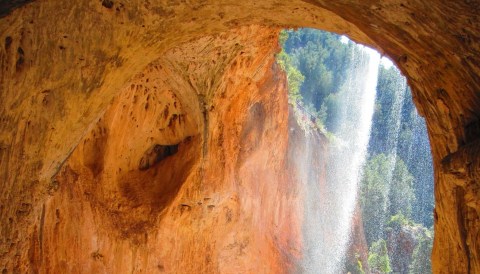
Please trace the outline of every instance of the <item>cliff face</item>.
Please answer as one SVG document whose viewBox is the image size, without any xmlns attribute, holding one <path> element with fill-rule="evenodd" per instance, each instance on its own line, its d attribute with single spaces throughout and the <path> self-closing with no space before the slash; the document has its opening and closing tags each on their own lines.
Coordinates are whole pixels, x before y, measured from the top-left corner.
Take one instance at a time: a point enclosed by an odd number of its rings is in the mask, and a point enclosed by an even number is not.
<svg viewBox="0 0 480 274">
<path fill-rule="evenodd" d="M 301 255 L 302 195 L 292 164 L 303 157 L 290 138 L 301 141 L 304 132 L 289 130 L 295 127 L 295 119 L 289 118 L 285 78 L 274 62 L 274 53 L 277 49 L 277 32 L 269 28 L 251 26 L 233 30 L 228 35 L 208 36 L 196 41 L 184 44 L 165 53 L 164 57 L 152 63 L 121 90 L 102 116 L 82 139 L 47 189 L 49 194 L 36 215 L 24 250 L 17 259 L 8 261 L 7 270 L 55 273 L 291 273 L 297 268 Z M 322 152 L 322 142 L 317 142 L 316 151 Z M 322 163 L 318 163 L 318 170 L 323 170 Z"/>
<path fill-rule="evenodd" d="M 347 0 L 333 1 L 231 1 L 98 1 L 82 0 L 67 4 L 57 0 L 42 0 L 17 8 L 0 20 L 0 114 L 1 242 L 0 247 L 1 261 L 6 270 L 67 267 L 66 258 L 45 259 L 46 241 L 53 241 L 55 235 L 66 235 L 77 226 L 62 224 L 62 218 L 70 218 L 83 229 L 77 239 L 59 239 L 66 251 L 68 245 L 89 242 L 82 255 L 98 263 L 111 259 L 106 252 L 120 252 L 120 247 L 146 238 L 165 240 L 169 236 L 155 236 L 148 232 L 159 224 L 186 238 L 182 245 L 191 246 L 191 265 L 178 264 L 187 269 L 197 263 L 199 270 L 209 270 L 205 261 L 215 260 L 219 270 L 236 265 L 252 269 L 265 265 L 274 270 L 285 268 L 283 252 L 265 254 L 266 250 L 290 250 L 298 231 L 298 224 L 288 217 L 297 210 L 290 203 L 285 179 L 279 180 L 284 163 L 276 153 L 285 151 L 287 131 L 271 138 L 271 128 L 286 123 L 287 107 L 276 94 L 271 60 L 275 30 L 247 30 L 251 39 L 237 41 L 235 28 L 255 24 L 271 27 L 308 26 L 346 34 L 355 40 L 375 47 L 393 59 L 407 77 L 418 108 L 427 121 L 435 168 L 435 236 L 433 266 L 436 273 L 480 273 L 479 194 L 479 148 L 480 78 L 480 13 L 476 1 L 360 1 Z M 191 230 L 188 225 L 175 227 L 166 218 L 175 213 L 184 224 L 196 223 L 204 211 L 219 214 L 203 229 Z M 149 74 L 156 70 L 169 82 L 157 87 L 159 95 L 147 97 L 153 88 L 139 73 Z M 263 216 L 254 201 L 244 201 L 248 192 L 273 202 L 264 210 L 278 215 Z M 107 232 L 107 226 L 114 227 L 116 237 L 132 239 L 113 247 L 115 240 L 89 236 Z M 226 223 L 229 218 L 252 231 L 249 237 L 228 235 L 234 222 Z M 250 254 L 233 264 L 228 254 Z M 264 174 L 265 166 L 279 170 L 273 178 Z M 147 246 L 131 252 L 129 259 L 149 250 Z M 233 62 L 243 51 L 250 53 L 242 62 Z M 247 121 L 264 117 L 265 121 L 258 126 Z M 276 235 L 276 242 L 264 240 L 261 235 Z M 223 150 L 207 149 L 216 143 L 222 143 Z M 262 176 L 268 184 L 260 185 L 252 183 Z M 232 195 L 227 185 L 234 185 L 239 196 Z M 170 269 L 167 263 L 158 262 L 157 269 Z M 154 263 L 135 260 L 139 268 Z M 212 164 L 208 159 L 220 159 L 225 165 Z M 209 249 L 200 241 L 196 237 L 208 239 Z M 167 173 L 171 185 L 156 170 Z M 115 112 L 124 105 L 132 112 Z M 102 224 L 105 232 L 98 232 L 95 224 Z M 138 127 L 143 133 L 122 130 Z M 220 215 L 225 205 L 232 213 Z M 289 228 L 282 232 L 272 222 Z M 153 187 L 155 193 L 144 192 L 144 187 Z M 179 45 L 192 40 L 189 49 Z M 63 233 L 54 233 L 56 222 Z M 245 75 L 235 68 L 244 65 Z M 178 166 L 179 170 L 166 168 L 170 164 Z M 181 216 L 178 202 L 187 214 Z M 169 197 L 157 202 L 157 195 Z M 158 69 L 148 65 L 158 61 Z M 12 7 L 25 1 L 12 1 Z M 212 199 L 206 208 L 204 198 Z M 115 214 L 128 217 L 104 217 Z M 167 240 L 163 244 L 180 245 Z M 94 244 L 91 239 L 105 239 Z M 134 135 L 139 141 L 129 141 Z M 212 252 L 212 256 L 197 255 Z M 227 90 L 223 98 L 220 91 Z"/>
<path fill-rule="evenodd" d="M 402 226 L 395 226 L 388 231 L 387 232 L 387 246 L 392 272 L 397 273 L 408 273 L 414 260 L 427 264 L 421 259 L 421 255 L 415 253 L 415 249 L 421 248 L 421 242 L 430 237 L 423 227 L 408 225 Z M 417 272 L 420 270 L 414 268 Z M 416 256 L 420 256 L 420 258 L 416 258 Z"/>
<path fill-rule="evenodd" d="M 363 225 L 362 212 L 359 205 L 357 204 L 354 211 L 352 220 L 351 237 L 348 249 L 346 255 L 346 270 L 352 273 L 356 273 L 360 267 L 361 263 L 361 269 L 367 273 L 370 271 L 368 263 L 368 246 Z"/>
</svg>

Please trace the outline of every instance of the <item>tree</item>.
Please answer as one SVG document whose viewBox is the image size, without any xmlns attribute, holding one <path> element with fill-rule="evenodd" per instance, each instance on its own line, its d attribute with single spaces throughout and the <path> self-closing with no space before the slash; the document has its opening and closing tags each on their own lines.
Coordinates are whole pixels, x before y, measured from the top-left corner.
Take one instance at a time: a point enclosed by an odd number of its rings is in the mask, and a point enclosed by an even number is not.
<svg viewBox="0 0 480 274">
<path fill-rule="evenodd" d="M 402 85 L 405 80 L 398 70 L 393 67 L 388 69 L 380 65 L 376 91 L 377 90 L 375 106 L 375 110 L 372 122 L 371 137 L 369 143 L 369 153 L 376 154 L 382 153 L 386 154 L 391 153 L 391 149 L 396 145 L 391 143 L 396 136 L 393 136 L 396 130 L 397 124 L 397 120 L 402 118 L 398 116 L 402 102 L 399 100 L 403 97 L 398 93 L 405 93 L 405 86 Z"/>
<path fill-rule="evenodd" d="M 408 218 L 411 218 L 412 214 L 412 205 L 415 199 L 415 196 L 413 186 L 414 177 L 411 175 L 402 159 L 397 158 L 394 169 L 389 194 L 389 215 L 392 216 L 401 213 Z"/>
<path fill-rule="evenodd" d="M 350 57 L 353 47 L 353 43 L 342 43 L 339 35 L 321 31 L 308 29 L 300 29 L 297 31 L 290 30 L 281 32 L 280 41 L 283 45 L 283 53 L 288 56 L 288 62 L 298 70 L 299 74 L 304 76 L 299 87 L 300 94 L 295 94 L 295 97 L 301 100 L 304 105 L 308 105 L 312 104 L 314 108 L 312 112 L 317 113 L 324 126 L 327 120 L 331 121 L 335 119 L 336 110 L 334 104 L 329 107 L 325 103 L 326 97 L 337 94 L 346 77 L 347 69 L 350 61 Z M 289 78 L 294 78 L 299 75 L 293 71 Z M 292 88 L 294 94 L 297 91 L 292 86 Z M 288 68 L 286 68 L 287 73 L 288 75 Z"/>
<path fill-rule="evenodd" d="M 409 273 L 412 274 L 428 274 L 432 273 L 431 259 L 430 258 L 432 250 L 433 240 L 431 236 L 431 233 L 427 232 L 427 234 L 420 238 L 419 242 L 415 249 L 413 253 L 413 262 L 411 263 Z"/>
<path fill-rule="evenodd" d="M 318 110 L 319 109 L 322 101 L 329 94 L 333 92 L 333 72 L 325 65 L 326 58 L 329 57 L 330 52 L 321 45 L 308 41 L 305 47 L 301 48 L 295 50 L 292 57 L 295 65 L 299 70 L 305 76 L 305 80 L 301 88 L 301 92 L 305 103 L 312 102 Z"/>
<path fill-rule="evenodd" d="M 390 261 L 388 255 L 387 248 L 385 240 L 381 239 L 372 244 L 369 250 L 368 263 L 372 272 L 386 273 L 390 273 L 392 271 L 390 265 Z"/>
<path fill-rule="evenodd" d="M 323 110 L 325 114 L 322 117 L 324 123 L 327 129 L 327 130 L 332 132 L 336 131 L 337 121 L 340 116 L 341 105 L 340 107 L 341 102 L 339 98 L 339 94 L 335 93 L 330 93 L 325 99 L 320 108 L 320 110 Z"/>
<path fill-rule="evenodd" d="M 392 239 L 386 235 L 392 228 L 419 227 L 412 219 L 428 227 L 432 226 L 433 192 L 433 169 L 425 122 L 417 113 L 411 97 L 410 89 L 406 85 L 406 81 L 399 70 L 394 67 L 380 66 L 377 87 L 377 94 L 368 151 L 370 156 L 364 168 L 359 197 L 363 214 L 363 220 L 367 242 L 369 246 L 383 239 L 387 239 L 390 250 Z M 338 35 L 311 29 L 301 29 L 297 31 L 289 30 L 281 32 L 279 39 L 283 49 L 278 55 L 278 62 L 287 74 L 290 102 L 301 103 L 303 109 L 317 118 L 316 121 L 329 139 L 333 139 L 339 123 L 336 119 L 349 110 L 342 105 L 342 98 L 348 95 L 345 91 L 347 77 L 355 63 L 356 48 L 352 42 L 344 43 Z M 379 267 L 386 273 L 385 258 L 376 251 L 371 259 L 379 263 Z M 397 256 L 390 255 L 389 267 L 396 267 Z M 408 250 L 410 258 L 414 246 Z M 420 262 L 416 262 L 416 268 L 420 267 Z M 351 272 L 356 267 L 352 263 Z"/>
<path fill-rule="evenodd" d="M 390 170 L 389 157 L 383 154 L 378 154 L 369 160 L 365 166 L 361 186 L 360 199 L 366 238 L 368 245 L 382 238 L 384 227 L 386 220 L 388 206 L 389 186 L 388 181 Z"/>
<path fill-rule="evenodd" d="M 369 154 L 377 154 L 381 153 L 386 154 L 391 153 L 394 146 L 397 146 L 397 159 L 402 159 L 408 172 L 413 178 L 411 185 L 415 198 L 411 199 L 410 204 L 411 206 L 410 215 L 404 206 L 404 214 L 427 227 L 433 226 L 433 208 L 434 204 L 433 185 L 433 169 L 432 160 L 426 127 L 424 119 L 418 115 L 411 96 L 411 92 L 409 88 L 404 88 L 404 79 L 400 72 L 394 67 L 387 68 L 380 66 L 377 88 L 377 94 L 369 144 Z M 400 119 L 400 131 L 398 134 L 398 138 L 392 139 L 391 133 L 397 125 L 398 119 Z M 402 96 L 400 116 L 398 115 L 399 99 Z M 404 188 L 392 186 L 393 191 L 398 190 L 403 191 Z M 406 191 L 408 197 L 412 196 L 408 187 Z M 390 196 L 393 197 L 400 197 L 398 192 Z M 403 95 L 399 97 L 399 93 L 404 93 Z M 392 216 L 397 212 L 391 212 Z M 395 107 L 397 111 L 392 111 Z"/>
<path fill-rule="evenodd" d="M 283 49 L 277 56 L 277 62 L 279 65 L 285 72 L 287 76 L 288 89 L 289 99 L 294 102 L 298 102 L 302 101 L 302 97 L 300 93 L 300 88 L 305 78 L 297 68 L 292 64 L 291 58 Z"/>
</svg>

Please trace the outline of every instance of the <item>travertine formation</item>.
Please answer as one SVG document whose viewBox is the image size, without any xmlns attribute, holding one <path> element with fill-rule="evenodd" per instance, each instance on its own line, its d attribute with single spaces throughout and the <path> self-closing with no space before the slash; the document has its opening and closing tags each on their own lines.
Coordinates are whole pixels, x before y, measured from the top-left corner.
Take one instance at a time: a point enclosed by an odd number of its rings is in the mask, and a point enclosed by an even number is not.
<svg viewBox="0 0 480 274">
<path fill-rule="evenodd" d="M 206 0 L 200 1 L 81 0 L 72 2 L 53 0 L 37 0 L 13 10 L 0 20 L 0 214 L 0 263 L 5 272 L 89 271 L 132 271 L 150 273 L 155 264 L 158 271 L 191 273 L 288 272 L 294 268 L 301 220 L 296 217 L 300 196 L 290 184 L 295 179 L 285 178 L 288 152 L 288 113 L 282 78 L 273 65 L 278 27 L 314 27 L 345 34 L 357 41 L 375 47 L 395 61 L 408 79 L 418 108 L 427 121 L 434 162 L 436 203 L 433 266 L 436 273 L 480 273 L 479 115 L 480 111 L 480 4 L 474 0 L 425 2 L 420 0 L 386 1 L 323 0 L 261 1 Z"/>
</svg>

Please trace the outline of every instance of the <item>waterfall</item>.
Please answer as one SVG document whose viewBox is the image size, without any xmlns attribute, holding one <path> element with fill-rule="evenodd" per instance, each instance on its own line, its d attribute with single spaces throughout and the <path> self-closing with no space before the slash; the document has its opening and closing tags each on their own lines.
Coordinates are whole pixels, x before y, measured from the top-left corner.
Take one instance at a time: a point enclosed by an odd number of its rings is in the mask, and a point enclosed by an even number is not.
<svg viewBox="0 0 480 274">
<path fill-rule="evenodd" d="M 386 91 L 380 90 L 378 92 L 387 94 L 391 99 L 391 103 L 387 114 L 389 123 L 387 125 L 386 131 L 382 133 L 383 140 L 380 145 L 381 146 L 380 150 L 387 156 L 387 173 L 385 177 L 386 185 L 387 186 L 385 196 L 389 198 L 389 194 L 392 183 L 394 170 L 397 162 L 397 152 L 399 144 L 398 144 L 402 121 L 402 112 L 405 102 L 407 87 L 406 78 L 402 76 L 400 71 L 394 67 L 394 72 L 395 76 L 390 85 L 390 90 Z M 384 219 L 389 216 L 378 216 L 379 220 L 384 220 L 380 222 L 378 227 L 375 228 L 377 234 L 382 235 L 384 231 L 384 226 L 386 222 Z M 384 213 L 388 212 L 388 198 L 386 198 L 382 208 Z M 370 143 L 370 145 L 375 146 L 376 144 Z M 393 94 L 388 95 L 391 91 Z M 371 140 L 375 142 L 379 140 Z"/>
<path fill-rule="evenodd" d="M 408 151 L 405 161 L 408 163 L 416 163 L 411 165 L 410 168 L 416 179 L 417 188 L 416 198 L 417 204 L 414 205 L 413 211 L 419 214 L 413 218 L 420 223 L 425 223 L 425 219 L 431 218 L 433 209 L 433 203 L 434 199 L 433 194 L 433 163 L 430 153 L 430 144 L 427 132 L 426 124 L 424 118 L 420 116 L 415 109 L 413 116 L 414 122 L 413 138 L 412 136 L 413 141 L 409 143 L 411 148 Z M 428 155 L 423 157 L 424 161 L 417 161 L 420 155 Z M 428 226 L 433 224 L 433 218 L 431 224 L 427 223 L 424 225 Z"/>
<path fill-rule="evenodd" d="M 304 202 L 302 228 L 303 256 L 299 266 L 299 273 L 339 273 L 356 270 L 361 266 L 364 271 L 405 273 L 409 268 L 422 269 L 422 273 L 428 273 L 430 261 L 414 260 L 428 255 L 432 241 L 431 233 L 433 204 L 433 173 L 429 142 L 424 121 L 418 114 L 412 101 L 406 81 L 399 70 L 372 50 L 351 43 L 348 39 L 307 29 L 296 31 L 286 31 L 288 38 L 283 44 L 282 61 L 290 75 L 297 76 L 289 86 L 293 108 L 304 123 L 300 139 L 296 134 L 292 142 L 295 153 L 294 161 L 296 175 L 303 191 Z M 422 243 L 423 247 L 414 250 L 404 248 L 401 242 Z M 403 238 L 397 236 L 399 230 L 405 231 Z M 361 215 L 352 215 L 360 209 Z M 350 236 L 353 226 L 356 234 Z M 371 254 L 374 260 L 366 262 Z"/>
<path fill-rule="evenodd" d="M 393 84 L 393 99 L 392 105 L 390 111 L 390 119 L 391 123 L 388 124 L 387 132 L 385 134 L 385 146 L 384 150 L 389 157 L 389 167 L 388 182 L 391 182 L 396 160 L 397 154 L 398 144 L 398 140 L 402 118 L 402 108 L 404 104 L 405 95 L 407 86 L 405 76 L 404 78 L 396 68 L 395 71 L 397 75 Z"/>
<path fill-rule="evenodd" d="M 401 148 L 397 153 L 407 164 L 409 170 L 415 178 L 416 202 L 413 206 L 413 211 L 417 213 L 413 218 L 416 222 L 421 223 L 428 227 L 433 224 L 433 220 L 426 221 L 426 219 L 430 219 L 432 215 L 434 197 L 433 196 L 433 165 L 430 151 L 430 147 L 425 120 L 421 117 L 416 109 L 410 109 L 406 106 L 414 106 L 410 96 L 406 96 L 404 102 L 405 108 L 402 123 L 410 124 L 412 135 L 409 140 L 405 142 Z M 404 79 L 403 75 L 399 77 Z"/>
<path fill-rule="evenodd" d="M 305 184 L 305 209 L 303 233 L 304 241 L 304 259 L 302 265 L 302 273 L 340 273 L 342 270 L 350 233 L 352 216 L 355 206 L 358 187 L 361 176 L 361 172 L 366 156 L 374 106 L 380 56 L 377 52 L 362 46 L 354 46 L 349 65 L 347 77 L 339 92 L 340 107 L 333 131 L 335 138 L 329 149 L 327 172 L 327 181 L 324 185 L 320 185 L 318 180 L 312 176 L 308 166 L 312 159 L 308 159 L 312 154 L 306 155 L 303 170 L 300 170 L 300 180 Z"/>
</svg>

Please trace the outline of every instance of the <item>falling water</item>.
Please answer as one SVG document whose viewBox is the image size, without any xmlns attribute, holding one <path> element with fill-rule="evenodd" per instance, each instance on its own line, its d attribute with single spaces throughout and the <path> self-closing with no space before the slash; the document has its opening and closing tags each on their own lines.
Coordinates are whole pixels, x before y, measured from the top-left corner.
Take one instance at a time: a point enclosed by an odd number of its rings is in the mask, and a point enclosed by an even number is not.
<svg viewBox="0 0 480 274">
<path fill-rule="evenodd" d="M 391 123 L 388 124 L 387 131 L 385 134 L 386 138 L 385 143 L 385 150 L 387 154 L 391 156 L 390 161 L 389 181 L 391 181 L 393 171 L 395 164 L 398 145 L 398 138 L 400 130 L 402 109 L 404 102 L 407 84 L 405 78 L 401 76 L 400 72 L 396 68 L 395 71 L 398 77 L 395 77 L 393 85 L 394 93 L 392 105 L 390 111 L 390 119 Z"/>
<path fill-rule="evenodd" d="M 417 213 L 413 217 L 416 222 L 422 223 L 427 227 L 431 226 L 433 221 L 432 217 L 433 203 L 433 165 L 430 150 L 430 145 L 427 132 L 426 124 L 424 118 L 420 116 L 418 112 L 415 108 L 411 110 L 407 108 L 407 112 L 406 119 L 410 120 L 412 128 L 412 134 L 411 138 L 398 154 L 401 154 L 404 160 L 407 164 L 409 170 L 415 178 L 416 190 L 416 204 L 413 205 L 413 211 Z M 405 100 L 405 105 L 414 105 L 411 101 L 411 97 L 407 96 Z"/>
<path fill-rule="evenodd" d="M 433 164 L 430 149 L 430 144 L 427 132 L 426 124 L 424 118 L 420 116 L 415 109 L 413 117 L 414 120 L 413 141 L 409 143 L 410 147 L 408 154 L 405 159 L 407 163 L 413 163 L 410 168 L 416 179 L 416 184 L 420 185 L 417 189 L 416 198 L 417 204 L 414 205 L 414 212 L 418 212 L 418 216 L 414 216 L 415 220 L 420 223 L 424 223 L 427 227 L 433 225 L 433 219 L 432 215 L 434 198 L 433 195 Z M 416 159 L 420 158 L 419 155 L 427 155 L 423 157 L 424 161 L 416 161 Z M 425 219 L 429 219 L 431 222 L 425 222 Z"/>
<path fill-rule="evenodd" d="M 389 109 L 388 118 L 389 123 L 387 125 L 386 132 L 382 132 L 383 138 L 383 142 L 381 142 L 383 146 L 382 151 L 388 158 L 386 165 L 387 169 L 387 173 L 385 178 L 386 182 L 386 197 L 389 197 L 390 188 L 392 183 L 394 170 L 396 165 L 399 135 L 402 121 L 402 108 L 404 106 L 407 88 L 406 78 L 402 76 L 400 71 L 394 67 L 395 76 L 392 80 L 391 87 L 393 93 L 391 97 L 391 105 Z M 375 228 L 377 234 L 382 236 L 384 229 L 385 221 L 380 221 L 378 227 Z M 383 205 L 383 212 L 387 212 L 388 200 L 386 199 Z M 388 217 L 386 216 L 378 216 L 379 220 Z M 382 93 L 387 91 L 378 91 Z M 371 143 L 370 143 L 370 145 L 376 145 Z"/>
<path fill-rule="evenodd" d="M 358 186 L 361 176 L 361 171 L 365 160 L 374 106 L 380 56 L 376 51 L 360 46 L 354 47 L 347 78 L 340 91 L 340 114 L 336 121 L 333 131 L 335 139 L 330 150 L 327 171 L 327 183 L 319 187 L 318 180 L 309 177 L 308 163 L 305 163 L 304 178 L 306 189 L 305 223 L 303 228 L 305 253 L 303 268 L 303 273 L 340 273 L 342 269 L 350 233 L 352 215 L 355 206 Z"/>
</svg>

